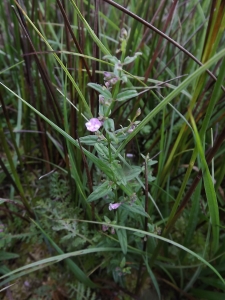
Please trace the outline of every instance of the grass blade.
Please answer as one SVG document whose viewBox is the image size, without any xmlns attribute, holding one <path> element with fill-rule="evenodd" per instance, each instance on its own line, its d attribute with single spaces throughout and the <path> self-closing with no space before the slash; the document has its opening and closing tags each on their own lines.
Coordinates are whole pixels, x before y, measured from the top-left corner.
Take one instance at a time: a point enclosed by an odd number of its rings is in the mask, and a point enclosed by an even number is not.
<svg viewBox="0 0 225 300">
<path fill-rule="evenodd" d="M 190 112 L 190 116 L 191 124 L 192 124 L 195 135 L 196 145 L 197 146 L 202 165 L 203 178 L 206 195 L 209 209 L 210 219 L 212 226 L 213 239 L 212 246 L 212 250 L 214 254 L 217 250 L 219 245 L 219 231 L 220 225 L 219 212 L 216 194 L 213 183 L 212 178 L 210 174 L 208 165 L 205 158 L 204 152 L 199 134 L 193 117 Z"/>
</svg>

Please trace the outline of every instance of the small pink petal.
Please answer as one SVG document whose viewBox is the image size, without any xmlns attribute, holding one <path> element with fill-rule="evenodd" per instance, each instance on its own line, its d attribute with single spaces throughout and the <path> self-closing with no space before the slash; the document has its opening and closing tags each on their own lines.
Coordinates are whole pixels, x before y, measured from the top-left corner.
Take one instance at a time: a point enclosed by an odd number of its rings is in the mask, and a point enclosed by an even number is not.
<svg viewBox="0 0 225 300">
<path fill-rule="evenodd" d="M 98 129 L 102 126 L 102 122 L 98 119 L 96 118 L 92 118 L 86 123 L 85 124 L 85 125 L 87 129 L 88 130 L 92 132 L 94 132 L 98 131 Z"/>
<path fill-rule="evenodd" d="M 115 85 L 116 83 L 119 79 L 120 78 L 115 77 L 111 79 L 110 82 L 112 85 Z"/>
<path fill-rule="evenodd" d="M 109 72 L 105 71 L 106 72 L 103 72 L 105 80 L 106 79 L 111 78 L 113 74 Z"/>
<path fill-rule="evenodd" d="M 134 131 L 135 127 L 135 125 L 131 125 L 127 132 L 130 133 Z"/>
<path fill-rule="evenodd" d="M 110 226 L 104 225 L 102 225 L 102 229 L 103 231 L 107 231 L 109 227 Z"/>
<path fill-rule="evenodd" d="M 110 211 L 118 208 L 122 203 L 113 203 L 115 204 L 110 203 L 109 205 L 109 209 Z"/>
</svg>

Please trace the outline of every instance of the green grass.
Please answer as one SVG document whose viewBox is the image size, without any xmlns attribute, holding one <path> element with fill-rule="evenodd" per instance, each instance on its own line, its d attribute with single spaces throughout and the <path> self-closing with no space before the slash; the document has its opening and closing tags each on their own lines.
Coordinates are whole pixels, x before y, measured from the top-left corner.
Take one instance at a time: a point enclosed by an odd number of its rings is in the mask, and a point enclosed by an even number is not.
<svg viewBox="0 0 225 300">
<path fill-rule="evenodd" d="M 72 1 L 12 1 L 0 2 L 1 31 L 0 128 L 0 250 L 3 258 L 0 265 L 2 293 L 18 294 L 19 287 L 28 284 L 31 290 L 25 292 L 26 297 L 53 299 L 55 294 L 62 295 L 69 299 L 103 299 L 105 287 L 110 298 L 115 292 L 122 299 L 141 297 L 150 289 L 157 294 L 159 299 L 221 299 L 225 289 L 224 238 L 224 139 L 225 135 L 224 106 L 225 50 L 224 45 L 225 7 L 223 1 L 167 1 Z M 98 131 L 91 133 L 84 124 L 97 117 L 102 123 Z"/>
</svg>

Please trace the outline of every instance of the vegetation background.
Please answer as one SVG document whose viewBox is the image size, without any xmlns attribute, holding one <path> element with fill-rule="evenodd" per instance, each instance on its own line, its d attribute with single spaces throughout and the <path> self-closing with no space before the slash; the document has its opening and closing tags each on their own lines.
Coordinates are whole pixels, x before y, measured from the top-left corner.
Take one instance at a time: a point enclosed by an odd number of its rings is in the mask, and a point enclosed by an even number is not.
<svg viewBox="0 0 225 300">
<path fill-rule="evenodd" d="M 225 0 L 160 1 L 62 0 L 34 1 L 4 0 L 0 2 L 0 176 L 0 247 L 1 299 L 8 299 L 177 299 L 224 299 L 225 255 L 224 222 L 225 202 L 224 187 L 225 161 L 224 157 L 225 121 L 225 47 Z M 93 121 L 99 124 L 96 129 L 92 128 Z"/>
</svg>

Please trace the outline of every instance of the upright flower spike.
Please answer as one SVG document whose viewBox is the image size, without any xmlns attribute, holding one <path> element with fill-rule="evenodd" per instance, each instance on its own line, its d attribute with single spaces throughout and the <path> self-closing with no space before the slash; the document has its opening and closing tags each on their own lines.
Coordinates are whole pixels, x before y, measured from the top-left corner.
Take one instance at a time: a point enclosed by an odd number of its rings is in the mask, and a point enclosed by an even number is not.
<svg viewBox="0 0 225 300">
<path fill-rule="evenodd" d="M 92 132 L 94 132 L 98 131 L 101 126 L 102 126 L 102 122 L 97 118 L 92 118 L 86 123 L 85 124 L 85 125 L 87 129 L 88 130 Z"/>
<path fill-rule="evenodd" d="M 117 209 L 122 203 L 112 203 L 114 204 L 110 203 L 109 205 L 109 209 L 110 211 L 113 210 Z"/>
</svg>

